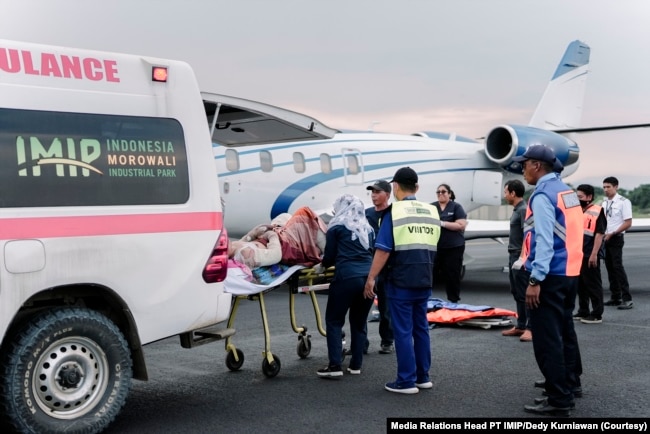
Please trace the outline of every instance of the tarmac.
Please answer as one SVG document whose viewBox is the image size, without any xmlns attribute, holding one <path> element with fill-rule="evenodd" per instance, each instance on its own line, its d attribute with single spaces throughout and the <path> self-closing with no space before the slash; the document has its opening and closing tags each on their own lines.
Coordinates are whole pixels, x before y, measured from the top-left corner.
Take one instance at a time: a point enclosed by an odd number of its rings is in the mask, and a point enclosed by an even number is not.
<svg viewBox="0 0 650 434">
<path fill-rule="evenodd" d="M 243 300 L 238 311 L 233 342 L 246 355 L 241 369 L 231 372 L 226 366 L 223 342 L 192 349 L 181 349 L 177 338 L 170 338 L 144 347 L 150 381 L 134 383 L 132 393 L 124 409 L 107 432 L 114 433 L 172 432 L 176 433 L 325 432 L 388 432 L 387 418 L 428 418 L 432 421 L 453 420 L 462 421 L 486 418 L 497 420 L 517 420 L 521 417 L 538 424 L 550 419 L 523 412 L 523 404 L 532 404 L 542 390 L 533 387 L 534 381 L 542 378 L 534 358 L 532 344 L 500 335 L 506 326 L 484 329 L 476 327 L 438 326 L 430 330 L 432 353 L 431 377 L 434 387 L 414 395 L 393 394 L 384 390 L 384 383 L 395 380 L 395 355 L 379 354 L 378 322 L 368 322 L 370 349 L 364 360 L 361 375 L 345 375 L 336 379 L 324 379 L 316 377 L 316 370 L 327 364 L 326 339 L 320 335 L 309 296 L 297 294 L 295 312 L 298 324 L 308 326 L 312 346 L 308 358 L 300 358 L 297 353 L 298 340 L 290 325 L 288 288 L 280 287 L 265 295 L 272 351 L 281 361 L 281 369 L 275 378 L 266 378 L 261 369 L 264 337 L 258 301 Z M 606 306 L 602 324 L 575 324 L 583 361 L 582 385 L 585 396 L 578 398 L 570 420 L 626 421 L 650 416 L 650 281 L 647 276 L 650 259 L 650 234 L 626 234 L 624 259 L 635 307 L 629 311 Z M 461 303 L 516 310 L 503 267 L 507 262 L 506 246 L 490 240 L 474 240 L 467 243 L 467 253 L 474 257 L 462 282 Z M 327 295 L 319 292 L 317 298 L 323 325 Z M 607 275 L 602 264 L 605 300 L 609 298 Z M 444 298 L 444 290 L 436 287 L 433 297 Z"/>
</svg>

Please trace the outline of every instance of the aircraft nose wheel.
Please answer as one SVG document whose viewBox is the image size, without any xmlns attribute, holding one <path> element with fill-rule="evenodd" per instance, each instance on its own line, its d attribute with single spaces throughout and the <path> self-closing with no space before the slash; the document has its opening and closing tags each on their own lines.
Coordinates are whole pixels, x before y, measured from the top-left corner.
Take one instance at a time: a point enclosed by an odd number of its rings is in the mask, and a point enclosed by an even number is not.
<svg viewBox="0 0 650 434">
<path fill-rule="evenodd" d="M 309 356 L 311 350 L 312 344 L 311 345 L 310 335 L 300 335 L 298 338 L 297 353 L 300 358 L 303 359 Z"/>
<path fill-rule="evenodd" d="M 269 354 L 273 360 L 272 362 L 269 362 L 267 357 L 264 358 L 262 362 L 262 369 L 263 373 L 266 377 L 271 378 L 275 377 L 279 372 L 281 368 L 281 364 L 280 359 L 272 354 Z"/>
</svg>

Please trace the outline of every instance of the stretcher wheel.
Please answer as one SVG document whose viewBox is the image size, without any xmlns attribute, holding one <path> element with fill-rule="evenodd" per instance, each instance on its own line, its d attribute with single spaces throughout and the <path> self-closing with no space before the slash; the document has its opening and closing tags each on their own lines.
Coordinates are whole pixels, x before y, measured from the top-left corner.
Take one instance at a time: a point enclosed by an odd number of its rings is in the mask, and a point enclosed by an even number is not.
<svg viewBox="0 0 650 434">
<path fill-rule="evenodd" d="M 311 340 L 307 337 L 300 337 L 299 340 L 297 347 L 297 353 L 300 358 L 303 359 L 309 356 L 311 349 Z"/>
<path fill-rule="evenodd" d="M 262 369 L 263 373 L 266 377 L 271 378 L 275 377 L 279 372 L 281 367 L 281 363 L 278 357 L 271 354 L 273 361 L 269 363 L 267 358 L 265 357 L 262 362 Z"/>
<path fill-rule="evenodd" d="M 226 365 L 230 371 L 236 371 L 240 369 L 244 362 L 244 353 L 240 349 L 236 349 L 237 358 L 238 360 L 235 359 L 235 355 L 233 351 L 229 351 L 226 356 Z"/>
</svg>

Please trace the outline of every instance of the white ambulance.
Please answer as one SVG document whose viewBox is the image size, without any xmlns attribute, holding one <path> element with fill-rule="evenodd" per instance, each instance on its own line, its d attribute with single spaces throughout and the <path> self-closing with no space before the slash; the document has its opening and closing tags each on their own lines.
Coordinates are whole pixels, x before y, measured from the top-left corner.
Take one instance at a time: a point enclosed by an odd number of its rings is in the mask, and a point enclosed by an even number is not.
<svg viewBox="0 0 650 434">
<path fill-rule="evenodd" d="M 0 420 L 19 432 L 100 432 L 114 419 L 123 406 L 133 378 L 147 380 L 142 345 L 179 334 L 182 347 L 191 347 L 230 336 L 235 331 L 218 327 L 228 318 L 232 296 L 224 291 L 228 241 L 223 221 L 215 164 L 204 107 L 193 71 L 184 62 L 0 40 Z"/>
</svg>

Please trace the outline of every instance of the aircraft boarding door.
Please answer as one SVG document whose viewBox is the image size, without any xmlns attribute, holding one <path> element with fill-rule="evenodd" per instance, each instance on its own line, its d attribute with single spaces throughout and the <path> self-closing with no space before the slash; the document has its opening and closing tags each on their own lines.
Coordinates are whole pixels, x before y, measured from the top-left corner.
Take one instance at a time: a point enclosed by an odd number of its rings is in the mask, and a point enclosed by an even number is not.
<svg viewBox="0 0 650 434">
<path fill-rule="evenodd" d="M 480 171 L 474 171 L 473 177 L 472 194 L 472 202 L 484 205 L 500 205 L 502 197 L 502 173 L 495 171 L 490 171 L 482 170 Z"/>
<path fill-rule="evenodd" d="M 360 150 L 351 148 L 342 148 L 342 155 L 345 185 L 364 185 L 364 177 L 362 157 Z"/>
</svg>

